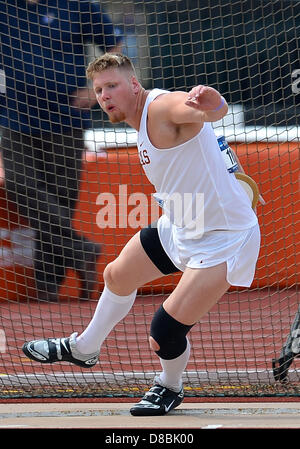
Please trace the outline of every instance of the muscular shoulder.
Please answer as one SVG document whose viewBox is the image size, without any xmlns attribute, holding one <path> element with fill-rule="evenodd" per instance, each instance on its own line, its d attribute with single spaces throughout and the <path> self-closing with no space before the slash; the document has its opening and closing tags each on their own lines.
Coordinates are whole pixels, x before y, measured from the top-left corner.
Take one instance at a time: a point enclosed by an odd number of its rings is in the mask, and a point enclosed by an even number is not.
<svg viewBox="0 0 300 449">
<path fill-rule="evenodd" d="M 177 126 L 181 123 L 176 120 L 178 113 L 180 114 L 183 110 L 188 109 L 185 105 L 188 95 L 186 92 L 178 91 L 161 94 L 153 100 L 149 106 L 148 111 L 148 119 L 150 119 L 154 122 L 162 123 L 167 123 L 172 124 Z"/>
<path fill-rule="evenodd" d="M 198 133 L 201 127 L 199 124 L 184 122 L 181 123 L 175 120 L 178 113 L 174 112 L 174 111 L 186 108 L 185 104 L 188 94 L 184 92 L 179 91 L 160 95 L 149 105 L 148 112 L 148 133 L 153 145 L 159 148 L 168 148 L 176 146 L 188 140 Z"/>
<path fill-rule="evenodd" d="M 165 122 L 169 122 L 176 126 L 183 126 L 191 124 L 192 125 L 198 124 L 199 126 L 203 126 L 203 112 L 198 108 L 191 107 L 188 103 L 189 94 L 185 92 L 180 91 L 176 91 L 171 93 L 162 95 L 158 97 L 150 104 L 149 111 L 150 115 L 154 115 Z"/>
<path fill-rule="evenodd" d="M 149 113 L 154 113 L 160 116 L 160 114 L 166 118 L 171 115 L 171 108 L 183 104 L 187 100 L 188 94 L 184 92 L 180 91 L 164 93 L 155 98 L 150 105 L 148 109 Z"/>
</svg>

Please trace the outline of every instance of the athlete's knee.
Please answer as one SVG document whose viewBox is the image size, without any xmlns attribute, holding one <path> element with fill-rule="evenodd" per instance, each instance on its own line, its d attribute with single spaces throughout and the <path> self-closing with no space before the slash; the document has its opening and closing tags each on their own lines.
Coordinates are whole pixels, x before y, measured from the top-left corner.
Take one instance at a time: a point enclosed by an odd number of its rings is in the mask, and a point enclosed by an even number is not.
<svg viewBox="0 0 300 449">
<path fill-rule="evenodd" d="M 115 261 L 113 261 L 108 264 L 105 268 L 103 274 L 103 278 L 106 285 L 110 288 L 112 288 L 118 286 L 121 282 L 120 276 L 118 272 L 118 269 L 116 265 Z"/>
<path fill-rule="evenodd" d="M 149 340 L 150 348 L 154 351 L 156 352 L 159 351 L 160 347 L 158 343 L 156 341 L 151 335 L 149 338 Z"/>
<path fill-rule="evenodd" d="M 103 277 L 105 284 L 110 290 L 119 295 L 128 295 L 133 292 L 137 288 L 135 284 L 131 281 L 126 272 L 126 269 L 124 269 L 124 265 L 119 263 L 118 258 L 116 260 L 108 264 L 104 270 Z"/>
<path fill-rule="evenodd" d="M 186 325 L 179 322 L 172 317 L 164 310 L 162 305 L 155 314 L 151 323 L 150 336 L 149 340 L 150 342 L 150 346 L 157 354 L 162 359 L 170 360 L 180 356 L 185 350 L 187 346 L 187 340 L 186 335 L 193 326 L 194 325 Z"/>
</svg>

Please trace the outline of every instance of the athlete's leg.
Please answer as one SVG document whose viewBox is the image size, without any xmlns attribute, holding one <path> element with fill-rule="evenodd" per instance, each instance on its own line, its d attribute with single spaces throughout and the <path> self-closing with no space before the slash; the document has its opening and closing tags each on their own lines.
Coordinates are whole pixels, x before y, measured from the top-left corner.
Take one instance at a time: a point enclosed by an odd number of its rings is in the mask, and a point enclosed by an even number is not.
<svg viewBox="0 0 300 449">
<path fill-rule="evenodd" d="M 77 349 L 83 353 L 89 354 L 99 350 L 104 340 L 116 324 L 128 314 L 135 300 L 137 289 L 141 286 L 149 282 L 162 276 L 161 272 L 153 263 L 147 255 L 141 244 L 139 232 L 129 241 L 115 261 L 111 262 L 105 269 L 104 274 L 105 287 L 101 295 L 92 319 L 87 327 L 80 336 L 77 337 Z"/>
<path fill-rule="evenodd" d="M 163 327 L 166 332 L 162 333 L 153 325 L 153 336 L 150 336 L 150 345 L 152 349 L 158 353 L 163 371 L 157 380 L 161 384 L 175 391 L 179 391 L 182 387 L 182 375 L 188 362 L 190 353 L 190 346 L 186 336 L 193 324 L 200 320 L 222 296 L 227 291 L 230 286 L 226 279 L 226 262 L 214 267 L 199 269 L 193 269 L 187 268 L 176 288 L 163 304 L 163 310 L 158 311 L 156 318 L 160 319 L 164 321 Z M 177 348 L 183 348 L 175 353 L 176 357 L 169 357 L 173 350 L 177 351 Z M 160 338 L 160 342 L 155 340 L 155 334 Z"/>
<path fill-rule="evenodd" d="M 151 324 L 150 346 L 156 351 L 160 358 L 161 365 L 163 370 L 161 374 L 155 378 L 154 385 L 145 395 L 140 402 L 133 406 L 129 411 L 136 416 L 163 415 L 179 405 L 183 399 L 182 375 L 188 362 L 190 351 L 190 344 L 186 337 L 190 329 L 218 300 L 229 288 L 226 278 L 226 264 L 222 264 L 215 267 L 204 269 L 186 269 L 177 287 L 155 314 Z"/>
<path fill-rule="evenodd" d="M 144 285 L 145 284 L 163 276 L 163 274 L 154 264 L 148 256 L 142 246 L 140 239 L 140 233 L 136 233 L 125 246 L 118 257 L 105 268 L 104 273 L 104 280 L 109 289 L 118 295 L 128 295 L 134 290 Z"/>
<path fill-rule="evenodd" d="M 171 316 L 183 324 L 190 325 L 200 320 L 218 301 L 225 293 L 231 285 L 227 281 L 227 264 L 225 262 L 215 266 L 207 268 L 195 269 L 187 268 L 183 274 L 177 286 L 164 303 L 163 307 Z"/>
<path fill-rule="evenodd" d="M 101 345 L 107 336 L 116 324 L 127 315 L 135 300 L 137 288 L 157 278 L 163 276 L 163 272 L 158 269 L 148 256 L 142 245 L 140 237 L 140 232 L 128 242 L 117 259 L 108 265 L 104 274 L 105 286 L 96 308 L 93 318 L 83 333 L 79 336 L 75 333 L 69 337 L 44 339 L 27 342 L 23 345 L 23 351 L 31 359 L 44 363 L 51 363 L 64 360 L 85 367 L 89 368 L 93 366 L 97 363 Z M 163 250 L 160 247 L 158 251 Z"/>
</svg>

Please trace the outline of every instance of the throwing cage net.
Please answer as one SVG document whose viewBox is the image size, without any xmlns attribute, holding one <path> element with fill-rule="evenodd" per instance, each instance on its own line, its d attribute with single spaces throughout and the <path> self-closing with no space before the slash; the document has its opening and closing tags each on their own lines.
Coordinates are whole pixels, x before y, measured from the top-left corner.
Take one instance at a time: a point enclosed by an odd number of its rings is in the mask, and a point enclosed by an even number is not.
<svg viewBox="0 0 300 449">
<path fill-rule="evenodd" d="M 37 2 L 8 0 L 1 1 L 0 24 L 1 32 L 0 71 L 0 117 L 2 125 L 2 162 L 0 200 L 0 398 L 35 397 L 98 397 L 141 396 L 160 369 L 159 361 L 148 345 L 150 322 L 155 311 L 177 284 L 180 275 L 167 276 L 140 289 L 132 310 L 112 331 L 102 346 L 99 363 L 90 371 L 65 363 L 46 365 L 35 363 L 26 358 L 21 349 L 24 341 L 40 338 L 67 336 L 74 331 L 81 332 L 89 323 L 103 287 L 102 274 L 105 266 L 117 256 L 128 239 L 141 228 L 156 219 L 159 213 L 151 198 L 152 189 L 145 177 L 136 151 L 136 132 L 125 125 L 112 126 L 97 106 L 85 109 L 68 122 L 71 101 L 77 88 L 85 85 L 84 72 L 88 62 L 105 49 L 106 42 L 103 35 L 133 59 L 139 79 L 146 89 L 190 90 L 195 84 L 207 84 L 219 90 L 229 104 L 229 112 L 223 120 L 214 124 L 217 135 L 223 135 L 237 153 L 246 173 L 256 181 L 266 204 L 258 205 L 257 212 L 261 230 L 261 249 L 254 281 L 250 289 L 232 288 L 190 332 L 192 352 L 184 377 L 185 393 L 192 396 L 300 396 L 299 352 L 300 345 L 298 281 L 299 259 L 299 207 L 300 67 L 299 62 L 300 2 L 292 0 L 232 0 L 100 1 L 106 17 L 88 1 L 80 0 L 81 12 L 74 1 L 41 0 Z M 75 255 L 87 241 L 93 249 L 101 243 L 101 252 L 96 264 L 97 280 L 92 291 L 82 287 L 82 265 L 74 263 Z M 68 226 L 50 213 L 51 195 L 60 199 L 59 205 L 72 225 L 73 233 L 67 235 Z M 83 128 L 83 150 L 75 157 L 74 148 L 80 149 L 80 133 Z M 48 289 L 43 297 L 39 292 L 48 275 Z M 61 237 L 69 251 L 62 251 Z M 85 128 L 89 113 L 92 122 Z"/>
</svg>

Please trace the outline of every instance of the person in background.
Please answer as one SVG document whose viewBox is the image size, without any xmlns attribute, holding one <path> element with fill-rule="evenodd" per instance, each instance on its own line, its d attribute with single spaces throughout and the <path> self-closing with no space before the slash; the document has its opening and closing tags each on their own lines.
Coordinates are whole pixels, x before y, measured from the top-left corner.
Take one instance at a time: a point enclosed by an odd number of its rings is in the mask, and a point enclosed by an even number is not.
<svg viewBox="0 0 300 449">
<path fill-rule="evenodd" d="M 5 182 L 8 198 L 16 204 L 20 216 L 28 219 L 29 226 L 36 231 L 34 266 L 38 300 L 57 301 L 59 287 L 64 280 L 67 268 L 75 269 L 81 282 L 80 299 L 90 299 L 96 284 L 96 263 L 102 247 L 81 235 L 72 227 L 72 220 L 78 196 L 84 146 L 84 130 L 91 126 L 90 118 L 91 108 L 97 102 L 93 90 L 87 87 L 85 72 L 85 44 L 93 43 L 103 52 L 121 50 L 121 35 L 99 2 L 92 1 L 44 0 L 0 0 L 0 70 L 1 74 L 0 109 L 0 125 L 2 129 L 1 150 L 3 159 Z"/>
</svg>

